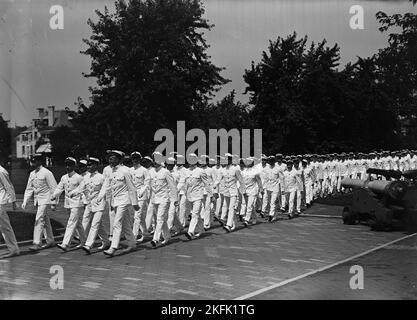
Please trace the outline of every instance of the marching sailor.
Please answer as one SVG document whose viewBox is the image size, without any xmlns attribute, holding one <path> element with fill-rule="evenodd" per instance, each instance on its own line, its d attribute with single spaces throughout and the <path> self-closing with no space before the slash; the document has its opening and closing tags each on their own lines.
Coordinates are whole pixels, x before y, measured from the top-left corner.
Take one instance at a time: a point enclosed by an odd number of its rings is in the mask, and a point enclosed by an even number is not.
<svg viewBox="0 0 417 320">
<path fill-rule="evenodd" d="M 132 180 L 137 192 L 137 195 L 139 210 L 135 212 L 134 216 L 133 233 L 135 239 L 137 239 L 140 231 L 142 236 L 136 242 L 143 242 L 148 232 L 145 221 L 149 198 L 150 192 L 150 176 L 149 172 L 146 168 L 141 165 L 142 156 L 139 152 L 135 151 L 130 155 L 133 165 L 130 169 Z"/>
<path fill-rule="evenodd" d="M 16 210 L 16 197 L 14 188 L 10 180 L 8 172 L 0 165 L 0 231 L 6 244 L 8 250 L 7 254 L 1 256 L 0 258 L 8 258 L 19 255 L 20 252 L 15 235 L 5 208 L 5 204 L 12 203 L 13 210 Z"/>
<path fill-rule="evenodd" d="M 183 183 L 186 196 L 191 208 L 191 219 L 186 236 L 190 241 L 200 236 L 204 228 L 203 217 L 204 219 L 204 207 L 203 205 L 204 193 L 207 192 L 207 196 L 210 200 L 212 196 L 211 187 L 206 173 L 204 169 L 197 166 L 198 158 L 196 154 L 192 153 L 188 155 L 187 160 L 189 164 L 189 174 Z"/>
<path fill-rule="evenodd" d="M 33 240 L 33 246 L 29 247 L 29 250 L 33 251 L 37 251 L 43 248 L 49 248 L 55 245 L 54 237 L 50 221 L 47 210 L 48 205 L 55 205 L 55 202 L 50 201 L 52 194 L 57 186 L 57 183 L 51 171 L 43 167 L 43 156 L 39 154 L 35 154 L 31 160 L 35 168 L 30 174 L 26 188 L 22 205 L 22 209 L 25 210 L 27 203 L 32 196 L 34 197 L 34 204 L 37 209 L 35 220 Z M 42 234 L 44 234 L 46 241 L 46 245 L 42 248 Z"/>
<path fill-rule="evenodd" d="M 90 174 L 84 178 L 79 187 L 68 193 L 71 198 L 80 194 L 84 194 L 87 204 L 88 209 L 91 215 L 91 226 L 89 230 L 86 242 L 82 249 L 88 254 L 90 254 L 97 236 L 101 239 L 102 245 L 97 249 L 101 250 L 105 250 L 109 249 L 110 245 L 108 234 L 103 224 L 103 215 L 105 211 L 106 203 L 105 198 L 98 202 L 98 196 L 105 180 L 104 175 L 98 172 L 98 168 L 100 161 L 98 158 L 90 157 L 87 162 L 87 166 Z"/>
<path fill-rule="evenodd" d="M 237 225 L 237 218 L 235 212 L 235 206 L 238 196 L 238 181 L 240 191 L 243 195 L 246 191 L 245 188 L 245 184 L 242 176 L 240 172 L 239 167 L 232 164 L 233 156 L 229 152 L 225 156 L 227 160 L 227 165 L 221 172 L 219 180 L 223 179 L 224 183 L 224 197 L 225 205 L 222 209 L 222 216 L 227 214 L 227 223 L 222 227 L 228 232 L 234 231 Z M 216 185 L 219 181 L 215 183 Z"/>
<path fill-rule="evenodd" d="M 81 248 L 85 244 L 86 238 L 82 223 L 82 214 L 84 206 L 83 200 L 81 194 L 71 198 L 69 193 L 77 188 L 78 188 L 84 178 L 75 172 L 75 168 L 77 161 L 72 157 L 67 157 L 65 161 L 65 166 L 67 174 L 63 175 L 51 198 L 51 201 L 58 201 L 62 192 L 65 192 L 64 207 L 70 210 L 70 216 L 68 220 L 66 229 L 62 243 L 57 245 L 61 249 L 64 251 L 68 251 L 75 232 L 76 230 L 79 236 L 80 244 L 77 248 Z"/>
<path fill-rule="evenodd" d="M 183 231 L 184 227 L 179 219 L 179 210 L 178 205 L 179 204 L 174 201 L 170 201 L 170 203 L 168 213 L 168 221 L 167 219 L 168 228 L 173 236 L 175 236 L 179 234 Z M 166 167 L 172 175 L 175 185 L 178 186 L 179 180 L 179 176 L 178 172 L 174 171 L 176 161 L 174 157 L 169 157 L 166 161 Z M 177 189 L 177 194 L 178 192 L 178 187 Z M 178 194 L 177 197 L 178 199 Z"/>
<path fill-rule="evenodd" d="M 137 195 L 136 189 L 133 183 L 131 175 L 128 168 L 120 163 L 124 157 L 124 153 L 117 150 L 112 150 L 108 152 L 109 154 L 109 161 L 112 171 L 108 177 L 106 177 L 98 197 L 97 201 L 102 201 L 110 189 L 112 200 L 112 205 L 115 209 L 115 215 L 113 225 L 113 234 L 111 246 L 108 250 L 104 251 L 104 254 L 112 257 L 118 249 L 122 233 L 124 234 L 128 244 L 128 246 L 125 252 L 133 251 L 136 247 L 136 240 L 133 234 L 132 219 L 132 206 L 135 211 L 139 211 Z"/>
<path fill-rule="evenodd" d="M 91 226 L 92 214 L 90 210 L 91 206 L 87 205 L 89 204 L 84 194 L 81 194 L 82 199 L 85 206 L 85 207 L 82 219 L 82 224 L 84 231 L 85 234 L 88 235 Z M 78 162 L 79 173 L 83 178 L 84 179 L 88 178 L 90 175 L 90 173 L 87 166 L 88 161 L 84 159 L 83 159 Z"/>
<path fill-rule="evenodd" d="M 251 157 L 249 157 L 244 160 L 246 166 L 242 172 L 242 176 L 245 184 L 245 189 L 246 193 L 243 196 L 241 209 L 241 213 L 244 216 L 243 221 L 244 226 L 247 227 L 253 218 L 256 224 L 256 201 L 259 193 L 263 193 L 262 181 L 261 181 L 259 168 L 254 168 L 254 159 Z"/>
<path fill-rule="evenodd" d="M 156 225 L 153 238 L 151 245 L 156 248 L 160 244 L 164 245 L 168 243 L 171 237 L 167 222 L 168 218 L 168 212 L 171 201 L 176 207 L 178 204 L 178 198 L 177 187 L 170 171 L 162 166 L 162 155 L 159 153 L 154 153 L 154 170 L 151 176 L 151 198 L 150 202 L 156 215 Z M 163 237 L 163 241 L 161 243 L 161 236 Z"/>
</svg>

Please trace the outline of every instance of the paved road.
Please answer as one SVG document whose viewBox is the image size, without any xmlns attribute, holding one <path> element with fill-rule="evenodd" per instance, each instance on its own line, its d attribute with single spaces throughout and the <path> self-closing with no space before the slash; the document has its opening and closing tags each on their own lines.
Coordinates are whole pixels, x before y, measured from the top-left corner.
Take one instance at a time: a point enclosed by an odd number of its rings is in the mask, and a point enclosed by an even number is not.
<svg viewBox="0 0 417 320">
<path fill-rule="evenodd" d="M 417 236 L 412 237 L 388 246 L 372 253 L 340 265 L 323 272 L 307 277 L 283 286 L 252 297 L 252 299 L 260 299 L 264 300 L 273 299 L 339 299 L 376 299 L 380 300 L 389 299 L 417 299 Z M 350 273 L 351 266 L 359 266 L 363 268 L 363 289 L 358 289 L 352 290 L 349 284 L 352 276 L 354 275 Z"/>
<path fill-rule="evenodd" d="M 6 260 L 0 260 L 0 298 L 5 299 L 234 299 L 286 280 L 305 274 L 405 236 L 403 232 L 379 233 L 370 231 L 368 227 L 363 225 L 349 226 L 343 225 L 340 219 L 308 217 L 302 217 L 292 220 L 283 220 L 273 224 L 264 223 L 229 234 L 219 228 L 211 230 L 201 239 L 187 242 L 184 236 L 177 238 L 168 246 L 152 250 L 149 243 L 140 246 L 138 251 L 109 259 L 101 253 L 85 256 L 82 251 L 63 253 L 56 248 L 45 250 L 36 254 L 28 254 L 25 248 L 22 256 Z M 64 290 L 52 290 L 49 284 L 51 277 L 50 268 L 57 265 L 62 266 L 64 273 Z M 280 291 L 264 293 L 264 299 L 279 299 L 298 298 L 304 286 L 287 292 Z M 310 287 L 321 293 L 323 287 L 315 282 Z M 338 278 L 341 273 L 348 277 L 350 273 L 343 271 L 329 275 Z M 352 298 L 349 294 L 340 293 L 336 298 Z M 328 207 L 320 212 L 340 210 L 336 207 Z M 374 268 L 388 271 L 386 266 L 377 264 Z M 395 298 L 405 298 L 404 294 L 396 294 Z M 401 278 L 400 270 L 397 277 Z"/>
</svg>

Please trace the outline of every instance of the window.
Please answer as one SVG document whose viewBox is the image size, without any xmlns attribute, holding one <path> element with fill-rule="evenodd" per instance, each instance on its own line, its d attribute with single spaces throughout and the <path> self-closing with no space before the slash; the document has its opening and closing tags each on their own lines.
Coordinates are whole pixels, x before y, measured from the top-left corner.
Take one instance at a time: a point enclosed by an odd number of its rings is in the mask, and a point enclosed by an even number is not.
<svg viewBox="0 0 417 320">
<path fill-rule="evenodd" d="M 25 155 L 25 146 L 22 146 L 22 155 Z"/>
</svg>

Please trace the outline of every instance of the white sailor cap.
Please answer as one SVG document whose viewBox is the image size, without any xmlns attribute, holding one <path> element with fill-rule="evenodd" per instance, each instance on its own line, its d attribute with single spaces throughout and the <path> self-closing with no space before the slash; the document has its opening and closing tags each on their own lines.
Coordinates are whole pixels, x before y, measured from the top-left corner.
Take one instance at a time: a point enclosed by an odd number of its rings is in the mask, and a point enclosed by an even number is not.
<svg viewBox="0 0 417 320">
<path fill-rule="evenodd" d="M 137 151 L 135 151 L 131 153 L 130 157 L 133 158 L 137 158 L 141 159 L 142 157 L 141 153 Z"/>
<path fill-rule="evenodd" d="M 194 153 L 190 153 L 186 155 L 188 156 L 187 157 L 186 159 L 189 164 L 193 165 L 198 163 L 199 161 L 198 156 Z"/>
<path fill-rule="evenodd" d="M 168 157 L 166 161 L 166 164 L 175 164 L 175 158 L 173 157 Z"/>
<path fill-rule="evenodd" d="M 143 157 L 143 160 L 147 160 L 151 162 L 153 162 L 153 160 L 150 156 L 147 156 Z"/>
<path fill-rule="evenodd" d="M 229 153 L 226 153 L 225 156 L 227 158 L 232 158 L 235 156 Z"/>
<path fill-rule="evenodd" d="M 43 158 L 43 154 L 39 153 L 35 153 L 37 154 L 33 154 L 32 157 L 33 158 Z"/>
<path fill-rule="evenodd" d="M 198 163 L 202 165 L 208 164 L 209 160 L 209 156 L 207 155 L 201 155 L 199 160 Z"/>
<path fill-rule="evenodd" d="M 209 158 L 209 164 L 216 164 L 217 162 L 215 159 L 211 158 Z"/>
<path fill-rule="evenodd" d="M 111 155 L 115 155 L 121 158 L 124 158 L 125 154 L 124 152 L 117 150 L 107 150 L 107 153 Z"/>
<path fill-rule="evenodd" d="M 68 157 L 65 159 L 65 163 L 72 163 L 74 165 L 78 164 L 77 163 L 76 159 L 72 157 Z"/>
<path fill-rule="evenodd" d="M 83 159 L 81 160 L 79 160 L 79 164 L 82 165 L 87 166 L 87 162 L 88 164 L 87 160 Z"/>
<path fill-rule="evenodd" d="M 99 164 L 100 162 L 101 161 L 97 158 L 93 157 L 89 157 L 88 162 L 88 163 L 92 163 Z"/>
<path fill-rule="evenodd" d="M 162 165 L 164 161 L 162 153 L 161 153 L 157 151 L 156 151 L 152 153 L 153 159 L 154 157 L 154 162 Z"/>
</svg>

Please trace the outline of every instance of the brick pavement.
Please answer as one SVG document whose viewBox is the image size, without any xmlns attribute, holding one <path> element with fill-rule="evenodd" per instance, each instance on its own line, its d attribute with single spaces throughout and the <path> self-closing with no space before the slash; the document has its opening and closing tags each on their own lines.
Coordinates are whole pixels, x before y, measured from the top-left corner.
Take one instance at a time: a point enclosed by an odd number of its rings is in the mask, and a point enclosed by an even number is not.
<svg viewBox="0 0 417 320">
<path fill-rule="evenodd" d="M 292 220 L 283 220 L 273 224 L 264 223 L 228 234 L 221 228 L 210 230 L 200 240 L 186 241 L 184 236 L 174 239 L 173 244 L 153 250 L 148 243 L 139 246 L 139 251 L 109 259 L 101 253 L 85 256 L 82 251 L 63 253 L 56 248 L 45 250 L 36 254 L 28 254 L 25 248 L 22 256 L 6 260 L 0 260 L 0 298 L 5 299 L 209 299 L 232 299 L 341 260 L 404 236 L 402 232 L 381 233 L 369 231 L 369 227 L 361 225 L 353 226 L 343 225 L 341 219 L 328 219 L 308 217 L 302 217 Z M 50 290 L 49 281 L 52 276 L 49 272 L 53 265 L 61 265 L 64 270 L 64 290 Z M 288 298 L 288 295 L 275 295 L 273 299 Z M 327 210 L 341 210 L 337 207 L 331 207 Z"/>
<path fill-rule="evenodd" d="M 263 300 L 274 299 L 295 299 L 299 300 L 304 299 L 353 299 L 357 300 L 362 299 L 373 300 L 398 299 L 417 300 L 417 236 L 414 236 L 367 255 L 340 265 L 325 271 L 269 291 L 256 296 L 251 299 Z M 351 289 L 349 283 L 352 276 L 349 269 L 355 265 L 363 267 L 364 283 L 363 289 Z"/>
</svg>

